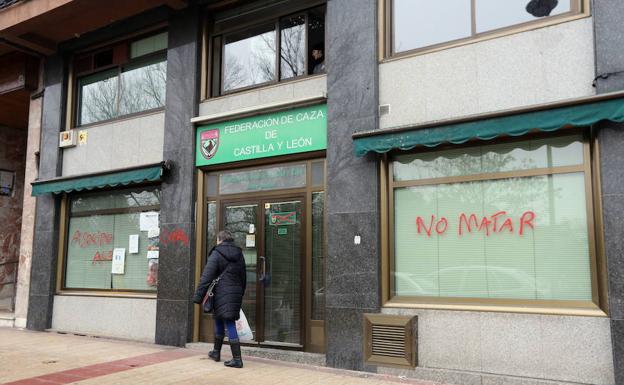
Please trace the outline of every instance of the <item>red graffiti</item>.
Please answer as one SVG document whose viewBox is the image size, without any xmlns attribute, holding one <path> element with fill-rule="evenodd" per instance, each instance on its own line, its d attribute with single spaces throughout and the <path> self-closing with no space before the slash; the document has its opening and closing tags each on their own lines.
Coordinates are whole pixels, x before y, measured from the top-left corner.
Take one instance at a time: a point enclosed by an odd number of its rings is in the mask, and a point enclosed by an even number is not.
<svg viewBox="0 0 624 385">
<path fill-rule="evenodd" d="M 443 217 L 436 221 L 434 215 L 432 215 L 428 228 L 421 217 L 417 217 L 416 221 L 418 232 L 421 235 L 421 226 L 427 235 L 427 236 L 431 236 L 432 230 L 436 229 L 435 230 L 438 235 L 444 234 L 448 228 L 449 224 L 447 218 Z"/>
<path fill-rule="evenodd" d="M 190 246 L 190 241 L 189 237 L 183 229 L 177 228 L 170 232 L 166 229 L 161 229 L 160 240 L 160 244 L 165 245 L 179 243 L 183 244 L 185 246 Z"/>
<path fill-rule="evenodd" d="M 107 251 L 103 251 L 101 254 L 98 250 L 94 255 L 94 256 L 92 260 L 92 264 L 99 264 L 108 261 L 112 261 L 113 255 L 113 250 L 109 250 Z"/>
<path fill-rule="evenodd" d="M 71 241 L 72 246 L 78 244 L 81 248 L 85 248 L 91 246 L 102 246 L 107 245 L 112 243 L 113 239 L 113 234 L 109 233 L 99 232 L 89 233 L 91 232 L 81 232 L 80 230 L 76 230 L 73 235 Z"/>
<path fill-rule="evenodd" d="M 523 213 L 520 220 L 520 229 L 519 234 L 523 236 L 524 227 L 525 225 L 531 227 L 531 229 L 534 229 L 533 221 L 535 218 L 535 213 L 531 211 L 526 211 L 528 212 Z"/>
<path fill-rule="evenodd" d="M 458 218 L 457 232 L 459 236 L 476 231 L 484 232 L 487 237 L 494 233 L 514 233 L 514 220 L 508 216 L 506 211 L 500 211 L 488 216 L 484 216 L 479 219 L 475 213 L 469 214 L 461 213 Z M 434 214 L 427 224 L 420 215 L 416 219 L 417 234 L 425 233 L 430 238 L 433 230 L 439 235 L 445 234 L 449 227 L 449 223 L 446 217 L 441 217 L 437 220 Z M 527 228 L 535 229 L 534 221 L 537 215 L 532 211 L 525 211 L 518 220 L 518 224 L 515 228 L 519 229 L 518 234 L 522 236 Z"/>
</svg>

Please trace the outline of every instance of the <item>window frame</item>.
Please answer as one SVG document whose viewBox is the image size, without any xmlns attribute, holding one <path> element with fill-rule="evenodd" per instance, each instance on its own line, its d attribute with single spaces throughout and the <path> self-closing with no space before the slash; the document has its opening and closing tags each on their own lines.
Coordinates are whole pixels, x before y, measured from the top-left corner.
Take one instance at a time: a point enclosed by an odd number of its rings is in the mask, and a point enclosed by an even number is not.
<svg viewBox="0 0 624 385">
<path fill-rule="evenodd" d="M 70 85 L 74 95 L 69 94 L 69 99 L 72 105 L 69 128 L 87 128 L 93 126 L 130 118 L 138 116 L 151 114 L 165 109 L 165 105 L 158 107 L 132 113 L 122 115 L 118 115 L 112 118 L 97 121 L 84 124 L 80 121 L 80 116 L 82 109 L 81 97 L 82 95 L 82 88 L 79 82 L 86 77 L 109 71 L 117 70 L 115 72 L 117 87 L 115 107 L 119 114 L 120 102 L 121 96 L 119 92 L 121 88 L 121 77 L 126 67 L 148 63 L 153 64 L 157 62 L 167 62 L 167 48 L 134 58 L 130 58 L 130 47 L 132 43 L 164 32 L 168 32 L 168 29 L 159 28 L 151 31 L 135 35 L 131 37 L 112 42 L 94 49 L 82 51 L 73 55 L 71 59 L 70 76 Z M 120 63 L 103 66 L 93 70 L 80 72 L 76 72 L 73 66 L 76 57 L 88 54 L 94 55 L 122 44 L 127 45 L 127 59 Z"/>
<path fill-rule="evenodd" d="M 417 56 L 500 37 L 528 31 L 583 18 L 590 16 L 590 0 L 571 0 L 571 10 L 568 12 L 531 21 L 515 24 L 479 33 L 476 32 L 475 7 L 475 0 L 471 0 L 471 35 L 467 37 L 453 40 L 413 49 L 397 52 L 393 51 L 395 38 L 393 14 L 395 0 L 380 0 L 378 4 L 379 32 L 379 60 L 383 62 L 406 57 Z"/>
<path fill-rule="evenodd" d="M 75 217 L 84 217 L 94 215 L 104 215 L 137 212 L 156 211 L 160 212 L 162 205 L 156 205 L 144 206 L 133 208 L 126 208 L 95 210 L 80 212 L 79 214 L 71 215 L 71 201 L 74 196 L 86 196 L 99 194 L 105 192 L 118 192 L 143 188 L 155 188 L 162 191 L 161 185 L 152 183 L 145 183 L 141 184 L 137 184 L 129 188 L 106 188 L 90 192 L 64 193 L 61 199 L 59 237 L 57 263 L 56 295 L 78 295 L 112 297 L 143 298 L 157 298 L 158 286 L 153 290 L 111 289 L 85 288 L 68 288 L 66 285 L 66 272 L 67 268 L 68 248 L 70 237 L 69 230 L 70 218 Z"/>
<path fill-rule="evenodd" d="M 327 25 L 326 21 L 327 9 L 327 4 L 325 0 L 313 1 L 295 9 L 288 8 L 285 12 L 276 15 L 261 15 L 253 21 L 232 27 L 216 28 L 206 28 L 204 35 L 204 55 L 206 62 L 203 67 L 206 73 L 203 83 L 205 87 L 205 100 L 213 99 L 268 86 L 277 85 L 309 78 L 326 76 L 326 72 L 317 74 L 310 73 L 308 66 L 309 62 L 309 32 L 310 11 L 316 8 L 325 7 L 324 20 L 324 44 L 327 40 Z M 275 79 L 273 80 L 225 91 L 223 86 L 225 51 L 225 39 L 229 35 L 273 23 L 274 27 L 276 48 L 275 57 Z M 304 15 L 306 32 L 305 47 L 306 54 L 305 59 L 305 74 L 281 80 L 281 32 L 280 23 L 284 18 Z M 327 47 L 325 47 L 325 61 L 327 57 Z M 233 20 L 228 24 L 237 25 Z M 214 60 L 218 56 L 218 63 Z"/>
<path fill-rule="evenodd" d="M 597 164 L 598 148 L 595 139 L 590 130 L 567 128 L 551 134 L 535 133 L 519 137 L 497 140 L 492 143 L 501 144 L 557 136 L 566 136 L 582 134 L 583 154 L 583 163 L 579 165 L 536 169 L 526 169 L 507 172 L 489 173 L 452 177 L 447 177 L 397 182 L 393 181 L 392 156 L 401 154 L 431 152 L 449 149 L 467 148 L 484 145 L 482 141 L 471 141 L 463 145 L 441 145 L 437 147 L 400 152 L 394 151 L 384 155 L 380 163 L 381 188 L 380 192 L 381 208 L 381 233 L 382 267 L 381 282 L 382 306 L 390 308 L 409 308 L 526 313 L 593 316 L 605 317 L 608 313 L 604 254 L 602 234 L 598 231 L 602 228 L 599 191 L 599 176 Z M 592 301 L 542 300 L 457 297 L 394 296 L 394 275 L 395 271 L 394 248 L 395 239 L 394 232 L 394 189 L 409 186 L 430 185 L 542 175 L 583 172 L 585 191 L 592 297 Z"/>
</svg>

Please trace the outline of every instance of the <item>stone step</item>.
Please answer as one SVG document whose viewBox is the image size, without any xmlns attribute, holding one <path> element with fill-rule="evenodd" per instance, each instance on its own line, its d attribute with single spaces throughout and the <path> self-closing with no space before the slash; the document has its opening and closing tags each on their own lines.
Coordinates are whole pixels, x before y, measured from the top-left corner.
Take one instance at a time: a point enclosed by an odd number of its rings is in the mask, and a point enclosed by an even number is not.
<svg viewBox="0 0 624 385">
<path fill-rule="evenodd" d="M 318 366 L 326 366 L 326 358 L 324 354 L 312 353 L 298 351 L 256 347 L 242 346 L 241 349 L 243 356 L 247 355 L 249 356 L 289 362 L 300 364 Z M 211 343 L 196 342 L 198 343 L 189 343 L 185 346 L 190 349 L 205 351 L 206 353 L 212 349 L 213 344 Z M 223 349 L 229 354 L 229 346 L 224 345 Z"/>
</svg>

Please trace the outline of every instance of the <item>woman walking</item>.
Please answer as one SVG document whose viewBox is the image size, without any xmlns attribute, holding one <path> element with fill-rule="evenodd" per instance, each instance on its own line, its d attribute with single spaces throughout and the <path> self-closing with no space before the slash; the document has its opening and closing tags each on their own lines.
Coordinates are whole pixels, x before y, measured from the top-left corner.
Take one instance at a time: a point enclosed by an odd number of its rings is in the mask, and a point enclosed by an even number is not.
<svg viewBox="0 0 624 385">
<path fill-rule="evenodd" d="M 214 289 L 214 307 L 213 316 L 215 323 L 214 349 L 209 352 L 209 357 L 216 362 L 220 362 L 220 353 L 224 338 L 226 328 L 233 359 L 223 363 L 226 367 L 242 368 L 243 364 L 238 336 L 235 323 L 239 318 L 242 301 L 246 286 L 246 268 L 244 259 L 241 249 L 234 244 L 232 235 L 227 231 L 220 231 L 217 236 L 217 244 L 210 252 L 197 289 L 193 298 L 193 302 L 201 304 L 211 282 L 220 276 L 220 278 Z"/>
</svg>

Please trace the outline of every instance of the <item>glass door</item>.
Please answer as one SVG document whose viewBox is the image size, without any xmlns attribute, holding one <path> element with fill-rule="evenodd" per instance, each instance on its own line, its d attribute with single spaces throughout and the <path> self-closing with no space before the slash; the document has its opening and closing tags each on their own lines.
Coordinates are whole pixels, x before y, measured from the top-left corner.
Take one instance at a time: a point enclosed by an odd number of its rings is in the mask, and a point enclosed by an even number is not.
<svg viewBox="0 0 624 385">
<path fill-rule="evenodd" d="M 305 246 L 305 235 L 303 215 L 304 205 L 302 197 L 288 199 L 262 199 L 250 202 L 224 202 L 222 206 L 223 228 L 231 232 L 237 245 L 242 248 L 247 267 L 247 287 L 243 303 L 243 309 L 254 333 L 255 343 L 259 344 L 301 346 L 303 342 L 303 261 Z"/>
<path fill-rule="evenodd" d="M 256 240 L 258 229 L 259 203 L 236 203 L 234 204 L 225 204 L 223 208 L 223 228 L 232 234 L 236 245 L 241 247 L 245 260 L 247 275 L 247 284 L 243 302 L 242 309 L 247 318 L 256 340 L 258 334 L 257 315 L 260 312 L 258 300 L 258 292 L 262 290 L 262 286 L 257 285 L 258 270 L 260 266 L 258 264 L 259 246 Z"/>
<path fill-rule="evenodd" d="M 302 270 L 305 240 L 305 233 L 302 229 L 303 225 L 303 207 L 302 200 L 288 200 L 268 202 L 264 202 L 264 259 L 262 268 L 264 292 L 264 341 L 270 343 L 302 345 L 302 311 L 303 307 L 302 290 L 303 275 Z"/>
</svg>

